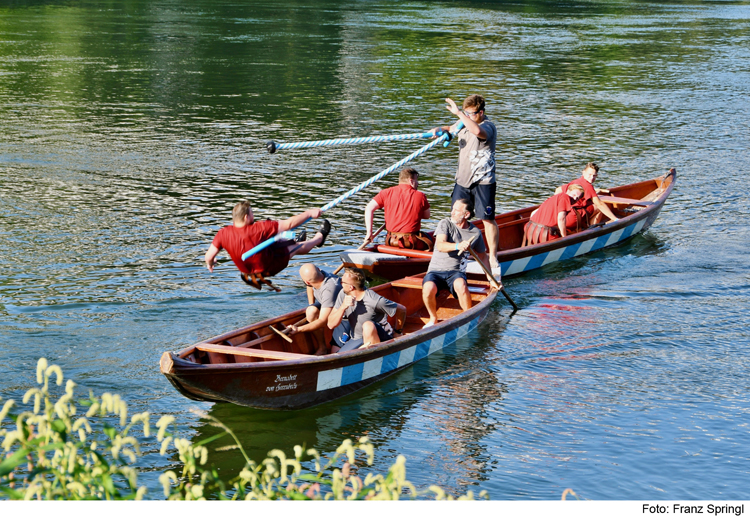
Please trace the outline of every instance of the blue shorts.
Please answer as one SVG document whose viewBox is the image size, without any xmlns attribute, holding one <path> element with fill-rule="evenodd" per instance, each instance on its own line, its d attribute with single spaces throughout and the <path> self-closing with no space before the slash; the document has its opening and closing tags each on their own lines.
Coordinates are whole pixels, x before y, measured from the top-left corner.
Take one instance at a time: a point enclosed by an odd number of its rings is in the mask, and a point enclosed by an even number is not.
<svg viewBox="0 0 750 529">
<path fill-rule="evenodd" d="M 319 311 L 321 308 L 321 303 L 318 301 L 316 300 L 311 304 L 308 306 L 312 306 L 318 309 Z"/>
<path fill-rule="evenodd" d="M 466 282 L 466 276 L 464 272 L 458 271 L 433 271 L 426 274 L 423 280 L 423 285 L 428 282 L 432 282 L 436 284 L 439 292 L 443 290 L 449 290 L 455 299 L 459 299 L 453 287 L 454 283 L 457 279 L 462 279 Z"/>
<path fill-rule="evenodd" d="M 359 339 L 349 339 L 341 345 L 337 342 L 336 345 L 340 345 L 339 353 L 356 349 L 363 345 L 365 339 L 361 338 Z M 394 337 L 393 333 L 388 332 L 378 323 L 374 323 L 381 342 L 389 340 Z M 346 323 L 347 330 L 349 327 L 348 321 L 344 320 L 341 325 L 334 329 L 334 341 L 336 341 L 336 330 Z"/>
<path fill-rule="evenodd" d="M 495 209 L 496 181 L 491 184 L 485 185 L 475 184 L 468 188 L 455 184 L 452 194 L 451 201 L 452 204 L 461 198 L 469 200 L 474 206 L 475 217 L 482 220 L 495 220 Z"/>
</svg>

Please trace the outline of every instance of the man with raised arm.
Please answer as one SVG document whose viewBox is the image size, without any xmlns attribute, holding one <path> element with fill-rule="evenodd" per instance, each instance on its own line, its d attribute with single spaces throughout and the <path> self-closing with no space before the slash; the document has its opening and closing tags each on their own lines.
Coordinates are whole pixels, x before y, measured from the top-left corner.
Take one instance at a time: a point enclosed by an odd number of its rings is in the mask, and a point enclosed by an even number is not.
<svg viewBox="0 0 750 529">
<path fill-rule="evenodd" d="M 331 228 L 330 223 L 324 219 L 322 229 L 309 241 L 304 241 L 304 235 L 295 241 L 283 239 L 244 260 L 241 256 L 250 249 L 282 232 L 287 231 L 299 226 L 309 219 L 318 219 L 322 214 L 322 209 L 314 208 L 281 221 L 269 220 L 255 222 L 252 208 L 249 201 L 243 200 L 234 206 L 232 213 L 233 224 L 221 228 L 215 237 L 204 257 L 208 270 L 212 273 L 216 262 L 216 256 L 222 249 L 226 250 L 241 273 L 241 278 L 248 284 L 260 289 L 262 282 L 266 282 L 264 278 L 275 275 L 287 267 L 291 257 L 308 253 L 315 247 L 323 245 Z"/>
<path fill-rule="evenodd" d="M 385 220 L 387 232 L 386 245 L 403 248 L 429 251 L 432 247 L 432 240 L 421 231 L 421 220 L 430 218 L 430 205 L 424 193 L 418 191 L 418 172 L 410 166 L 399 171 L 399 185 L 382 190 L 368 204 L 365 210 L 366 242 L 371 240 L 373 232 L 373 217 L 376 210 L 384 208 Z"/>
<path fill-rule="evenodd" d="M 334 341 L 341 343 L 341 333 L 346 332 L 350 337 L 337 352 L 343 352 L 393 339 L 394 331 L 387 317 L 395 317 L 397 328 L 402 329 L 405 323 L 406 315 L 406 308 L 402 305 L 381 296 L 366 287 L 366 279 L 362 270 L 347 268 L 341 280 L 342 288 L 338 295 L 334 308 L 330 314 L 328 321 L 328 327 L 334 331 Z"/>
<path fill-rule="evenodd" d="M 429 321 L 424 325 L 425 329 L 437 323 L 437 294 L 443 290 L 449 290 L 465 312 L 472 307 L 472 302 L 466 278 L 467 254 L 470 247 L 476 252 L 477 256 L 489 270 L 489 261 L 481 232 L 469 220 L 473 215 L 473 208 L 468 200 L 461 198 L 454 202 L 450 219 L 444 219 L 440 221 L 435 232 L 435 247 L 427 272 L 423 280 L 422 298 L 429 315 Z"/>
<path fill-rule="evenodd" d="M 496 126 L 485 116 L 485 100 L 481 95 L 475 94 L 467 97 L 463 102 L 461 110 L 451 98 L 444 99 L 448 104 L 447 109 L 459 118 L 453 125 L 439 127 L 432 130 L 436 135 L 443 131 L 455 132 L 461 122 L 465 126 L 458 132 L 459 158 L 452 198 L 453 203 L 462 198 L 470 201 L 474 206 L 477 216 L 484 223 L 484 231 L 489 247 L 489 258 L 492 269 L 498 266 L 497 255 L 499 244 L 499 232 L 496 220 L 495 201 L 496 193 L 495 156 L 497 133 Z"/>
<path fill-rule="evenodd" d="M 580 185 L 584 190 L 584 196 L 574 204 L 566 219 L 566 227 L 568 232 L 574 232 L 583 230 L 592 225 L 602 221 L 604 215 L 612 221 L 619 220 L 607 205 L 598 197 L 598 193 L 609 193 L 609 189 L 594 188 L 593 184 L 597 179 L 599 167 L 596 163 L 588 162 L 582 172 L 581 177 L 557 188 L 555 194 L 565 193 L 569 186 L 575 184 Z"/>
<path fill-rule="evenodd" d="M 569 184 L 565 192 L 554 195 L 543 202 L 541 206 L 532 212 L 528 221 L 525 225 L 522 247 L 543 243 L 567 236 L 566 217 L 572 209 L 574 203 L 578 202 L 584 195 L 584 188 L 577 184 Z"/>
<path fill-rule="evenodd" d="M 299 326 L 291 325 L 290 335 L 303 332 L 312 332 L 318 345 L 315 355 L 322 355 L 328 352 L 324 335 L 329 316 L 341 289 L 341 278 L 321 270 L 311 262 L 301 265 L 299 273 L 303 281 L 312 292 L 314 302 L 307 307 L 306 316 L 308 323 Z"/>
</svg>

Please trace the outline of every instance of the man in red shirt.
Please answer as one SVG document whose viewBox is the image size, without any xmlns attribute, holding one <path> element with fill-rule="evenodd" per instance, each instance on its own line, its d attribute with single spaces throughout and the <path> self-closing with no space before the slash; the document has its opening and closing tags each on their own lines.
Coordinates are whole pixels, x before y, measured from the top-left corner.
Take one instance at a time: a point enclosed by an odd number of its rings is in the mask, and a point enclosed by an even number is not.
<svg viewBox="0 0 750 529">
<path fill-rule="evenodd" d="M 364 241 L 369 241 L 372 236 L 373 220 L 374 212 L 379 209 L 384 208 L 386 227 L 388 232 L 385 243 L 390 246 L 420 250 L 431 250 L 433 244 L 432 239 L 421 231 L 421 219 L 430 219 L 430 205 L 424 193 L 418 191 L 418 172 L 412 168 L 403 168 L 399 175 L 399 185 L 385 189 L 376 195 L 367 205 L 365 211 L 365 224 L 367 232 Z"/>
<path fill-rule="evenodd" d="M 226 250 L 241 273 L 241 278 L 248 284 L 260 289 L 265 277 L 276 275 L 286 267 L 291 257 L 307 253 L 317 246 L 322 246 L 330 230 L 330 223 L 324 219 L 322 229 L 310 241 L 294 241 L 283 239 L 243 261 L 241 256 L 250 249 L 282 232 L 295 228 L 309 219 L 318 219 L 322 214 L 322 209 L 314 208 L 281 221 L 268 220 L 256 222 L 249 201 L 244 200 L 235 205 L 232 212 L 233 224 L 220 229 L 205 255 L 205 260 L 208 270 L 212 273 L 216 262 L 216 256 L 222 249 Z"/>
<path fill-rule="evenodd" d="M 584 188 L 577 184 L 568 184 L 566 192 L 557 194 L 549 198 L 536 210 L 532 213 L 529 220 L 524 227 L 524 235 L 522 246 L 544 243 L 567 235 L 566 222 L 566 217 L 575 202 L 579 201 L 584 195 Z"/>
<path fill-rule="evenodd" d="M 569 231 L 580 231 L 588 227 L 601 221 L 605 214 L 612 221 L 619 220 L 607 205 L 598 197 L 598 193 L 609 193 L 609 189 L 595 188 L 593 185 L 598 175 L 599 168 L 597 164 L 589 162 L 585 167 L 580 178 L 577 179 L 556 189 L 554 194 L 564 193 L 570 185 L 577 184 L 583 187 L 584 191 L 584 197 L 576 203 L 566 217 L 566 226 Z"/>
</svg>

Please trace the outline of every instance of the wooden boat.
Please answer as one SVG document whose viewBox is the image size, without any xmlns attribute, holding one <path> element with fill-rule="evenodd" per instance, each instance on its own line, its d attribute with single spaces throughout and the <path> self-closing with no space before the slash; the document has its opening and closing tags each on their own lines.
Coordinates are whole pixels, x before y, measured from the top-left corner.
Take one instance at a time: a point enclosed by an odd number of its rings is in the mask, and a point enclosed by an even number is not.
<svg viewBox="0 0 750 529">
<path fill-rule="evenodd" d="M 497 256 L 503 278 L 539 268 L 548 264 L 576 257 L 624 242 L 639 233 L 643 233 L 652 225 L 672 190 L 676 179 L 676 172 L 673 168 L 660 177 L 610 189 L 610 195 L 600 195 L 600 199 L 605 202 L 619 219 L 600 226 L 590 228 L 547 243 L 522 247 L 523 229 L 530 215 L 538 206 L 529 207 L 497 215 L 500 242 Z M 343 266 L 359 268 L 370 274 L 392 280 L 408 275 L 418 274 L 427 270 L 432 253 L 380 245 L 375 245 L 360 251 L 347 251 L 342 254 Z M 467 270 L 471 272 L 480 272 L 472 262 Z M 483 232 L 482 221 L 476 220 L 474 224 Z"/>
<path fill-rule="evenodd" d="M 224 401 L 260 409 L 301 409 L 337 399 L 370 385 L 424 358 L 461 338 L 476 328 L 485 317 L 497 294 L 486 281 L 470 274 L 469 287 L 473 302 L 472 308 L 464 313 L 454 298 L 441 295 L 438 299 L 438 324 L 426 329 L 421 328 L 429 319 L 422 301 L 422 276 L 408 277 L 372 288 L 380 295 L 406 306 L 407 314 L 403 334 L 389 341 L 356 350 L 314 357 L 315 344 L 310 332 L 292 335 L 290 344 L 277 328 L 290 325 L 305 317 L 303 309 L 220 335 L 175 353 L 164 352 L 160 361 L 160 370 L 179 392 L 193 400 Z M 325 337 L 330 340 L 330 330 Z"/>
</svg>

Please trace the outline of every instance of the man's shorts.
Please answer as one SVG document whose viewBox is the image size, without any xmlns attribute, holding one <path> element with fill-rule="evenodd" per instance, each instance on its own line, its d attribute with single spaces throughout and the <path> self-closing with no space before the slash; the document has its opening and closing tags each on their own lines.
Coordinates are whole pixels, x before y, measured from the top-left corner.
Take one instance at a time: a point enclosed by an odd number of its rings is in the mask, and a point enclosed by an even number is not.
<svg viewBox="0 0 750 529">
<path fill-rule="evenodd" d="M 312 306 L 320 310 L 322 306 L 320 302 L 318 300 L 314 300 L 314 302 L 307 306 Z"/>
<path fill-rule="evenodd" d="M 461 198 L 466 199 L 472 202 L 474 206 L 475 217 L 482 220 L 495 220 L 495 214 L 496 181 L 495 183 L 484 185 L 475 184 L 468 188 L 455 184 L 451 199 L 452 204 Z"/>
<path fill-rule="evenodd" d="M 364 341 L 364 338 L 357 339 L 347 338 L 345 342 L 342 339 L 345 333 L 347 337 L 350 336 L 349 330 L 350 326 L 347 320 L 343 320 L 341 325 L 336 327 L 333 332 L 333 339 L 331 345 L 336 345 L 340 347 L 339 353 L 356 349 L 363 345 Z M 379 323 L 375 323 L 376 329 L 381 342 L 383 342 L 391 339 L 395 336 L 392 331 L 390 332 L 383 328 Z M 345 329 L 341 327 L 345 325 Z"/>
<path fill-rule="evenodd" d="M 439 292 L 443 290 L 449 290 L 455 299 L 459 299 L 453 287 L 454 283 L 457 279 L 462 279 L 466 282 L 466 276 L 464 272 L 458 271 L 434 271 L 432 272 L 428 272 L 423 279 L 423 285 L 428 282 L 432 282 L 436 284 Z"/>
</svg>

